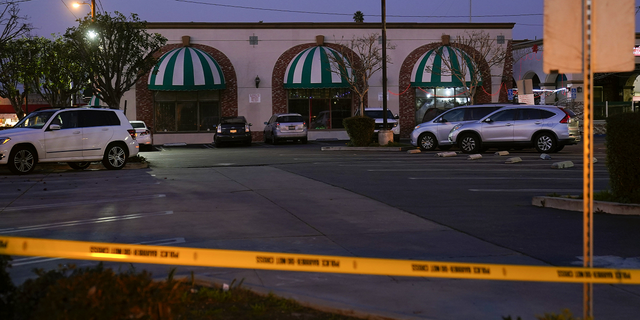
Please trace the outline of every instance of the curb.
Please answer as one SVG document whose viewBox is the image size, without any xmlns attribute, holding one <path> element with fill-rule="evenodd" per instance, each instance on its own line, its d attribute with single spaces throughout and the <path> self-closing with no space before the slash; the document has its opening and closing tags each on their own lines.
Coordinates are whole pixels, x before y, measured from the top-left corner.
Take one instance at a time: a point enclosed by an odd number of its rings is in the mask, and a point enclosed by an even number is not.
<svg viewBox="0 0 640 320">
<path fill-rule="evenodd" d="M 43 173 L 55 172 L 76 171 L 101 170 L 108 170 L 99 162 L 97 162 L 92 164 L 87 168 L 83 170 L 77 170 L 73 169 L 65 163 L 40 163 L 36 164 L 36 167 L 32 174 Z M 149 162 L 127 162 L 122 170 L 139 169 L 145 169 L 149 168 Z M 4 167 L 0 167 L 0 175 L 13 175 L 5 165 Z"/>
<path fill-rule="evenodd" d="M 538 196 L 532 199 L 532 205 L 540 207 L 554 208 L 563 210 L 574 211 L 583 211 L 583 199 L 572 199 L 557 197 Z M 617 215 L 640 215 L 640 205 L 636 204 L 628 204 L 600 201 L 593 201 L 593 213 L 605 213 Z"/>
<path fill-rule="evenodd" d="M 415 149 L 415 147 L 360 147 L 356 147 L 340 146 L 338 147 L 322 147 L 321 150 L 324 151 L 370 151 L 391 152 L 395 152 L 404 151 L 412 149 Z"/>
</svg>

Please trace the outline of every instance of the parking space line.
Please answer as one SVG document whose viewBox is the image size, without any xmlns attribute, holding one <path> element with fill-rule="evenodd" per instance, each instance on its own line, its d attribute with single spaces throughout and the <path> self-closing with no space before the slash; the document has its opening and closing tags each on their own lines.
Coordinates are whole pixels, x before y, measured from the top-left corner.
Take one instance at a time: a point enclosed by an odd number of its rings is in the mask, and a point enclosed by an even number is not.
<svg viewBox="0 0 640 320">
<path fill-rule="evenodd" d="M 173 214 L 173 211 L 161 211 L 163 212 L 143 213 L 115 216 L 110 216 L 97 218 L 84 220 L 77 220 L 64 222 L 45 224 L 21 227 L 0 229 L 0 234 L 16 233 L 57 228 L 69 227 L 81 225 L 93 224 L 119 221 L 143 218 L 147 217 Z"/>
<path fill-rule="evenodd" d="M 150 195 L 131 197 L 110 198 L 104 199 L 91 200 L 70 202 L 57 203 L 38 205 L 23 206 L 13 207 L 7 207 L 0 209 L 0 212 L 10 212 L 28 210 L 34 210 L 46 208 L 50 208 L 70 206 L 89 205 L 105 203 L 109 203 L 130 201 L 146 199 L 162 198 L 167 196 L 163 194 L 156 194 L 154 195 Z"/>
</svg>

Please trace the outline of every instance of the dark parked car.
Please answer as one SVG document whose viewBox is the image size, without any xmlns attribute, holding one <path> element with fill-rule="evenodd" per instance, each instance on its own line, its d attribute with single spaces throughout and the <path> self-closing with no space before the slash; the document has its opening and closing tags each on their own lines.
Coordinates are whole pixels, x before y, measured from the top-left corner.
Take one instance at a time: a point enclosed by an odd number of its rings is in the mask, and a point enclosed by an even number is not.
<svg viewBox="0 0 640 320">
<path fill-rule="evenodd" d="M 219 122 L 216 128 L 216 132 L 214 135 L 214 142 L 217 147 L 221 147 L 225 144 L 239 142 L 250 147 L 252 140 L 250 126 L 252 125 L 246 121 L 245 117 L 241 116 L 238 117 L 222 117 Z"/>
</svg>

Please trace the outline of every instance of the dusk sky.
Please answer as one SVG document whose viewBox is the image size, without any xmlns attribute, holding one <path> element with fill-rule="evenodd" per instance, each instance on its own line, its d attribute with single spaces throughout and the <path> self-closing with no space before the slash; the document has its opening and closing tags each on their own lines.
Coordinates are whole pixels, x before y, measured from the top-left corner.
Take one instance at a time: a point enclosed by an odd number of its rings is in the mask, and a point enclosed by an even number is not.
<svg viewBox="0 0 640 320">
<path fill-rule="evenodd" d="M 125 14 L 136 13 L 141 19 L 150 22 L 284 22 L 352 22 L 353 12 L 362 11 L 365 16 L 365 22 L 381 22 L 381 0 L 271 0 L 267 1 L 249 0 L 95 0 L 98 12 L 109 12 L 118 11 Z M 471 17 L 471 22 L 512 22 L 516 23 L 513 33 L 514 40 L 543 38 L 543 14 L 544 0 L 386 0 L 387 22 L 416 22 L 427 23 L 450 22 L 469 22 Z M 63 33 L 69 27 L 77 25 L 75 20 L 89 14 L 90 6 L 84 5 L 74 9 L 71 4 L 80 0 L 18 0 L 22 15 L 27 16 L 35 29 L 34 33 L 41 36 L 48 36 L 53 33 Z M 638 14 L 636 14 L 636 31 L 638 31 Z M 635 0 L 636 6 L 640 5 L 640 0 Z"/>
</svg>

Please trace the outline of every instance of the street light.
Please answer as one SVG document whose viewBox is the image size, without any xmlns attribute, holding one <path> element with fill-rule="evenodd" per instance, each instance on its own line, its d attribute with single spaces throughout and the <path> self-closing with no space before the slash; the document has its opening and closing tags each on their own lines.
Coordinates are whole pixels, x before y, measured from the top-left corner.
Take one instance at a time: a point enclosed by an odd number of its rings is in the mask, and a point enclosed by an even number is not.
<svg viewBox="0 0 640 320">
<path fill-rule="evenodd" d="M 92 21 L 95 21 L 95 0 L 91 0 L 91 2 L 90 3 L 84 2 L 76 2 L 71 5 L 75 8 L 79 8 L 81 4 L 82 5 L 90 5 Z"/>
</svg>

